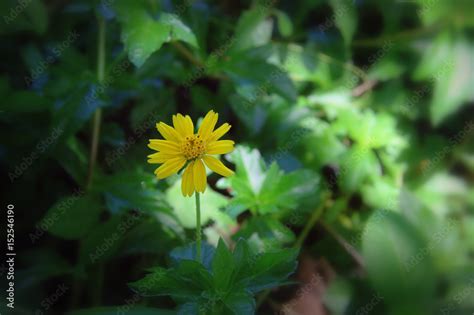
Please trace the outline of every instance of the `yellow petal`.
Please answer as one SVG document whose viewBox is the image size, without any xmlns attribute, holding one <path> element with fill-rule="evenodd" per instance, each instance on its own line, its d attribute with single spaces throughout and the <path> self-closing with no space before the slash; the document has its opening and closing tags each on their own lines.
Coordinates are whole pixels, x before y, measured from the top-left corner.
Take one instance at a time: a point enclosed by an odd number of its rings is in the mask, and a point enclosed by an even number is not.
<svg viewBox="0 0 474 315">
<path fill-rule="evenodd" d="M 184 118 L 185 120 L 185 124 L 187 132 L 187 133 L 192 134 L 194 134 L 194 125 L 192 120 L 190 116 L 188 115 L 187 114 Z"/>
<path fill-rule="evenodd" d="M 218 140 L 220 141 L 215 141 L 208 144 L 206 152 L 208 154 L 226 154 L 233 151 L 234 147 L 234 141 L 230 140 Z"/>
<path fill-rule="evenodd" d="M 207 181 L 205 167 L 203 163 L 200 159 L 196 159 L 194 163 L 193 170 L 193 175 L 194 187 L 197 193 L 198 192 L 204 192 L 206 188 Z"/>
<path fill-rule="evenodd" d="M 161 179 L 165 178 L 177 172 L 183 167 L 187 160 L 183 157 L 174 157 L 176 158 L 169 159 L 156 170 L 155 173 L 158 178 Z"/>
<path fill-rule="evenodd" d="M 208 167 L 213 171 L 221 175 L 226 177 L 230 176 L 234 174 L 234 172 L 225 166 L 221 161 L 214 157 L 206 155 L 202 158 Z"/>
<path fill-rule="evenodd" d="M 156 125 L 156 126 L 161 135 L 167 140 L 178 142 L 180 142 L 182 140 L 182 136 L 172 127 L 162 122 L 161 122 L 157 124 Z"/>
<path fill-rule="evenodd" d="M 153 154 L 148 155 L 148 163 L 153 164 L 159 163 L 159 164 L 163 163 L 172 158 L 174 158 L 180 155 L 174 154 L 169 154 L 162 152 L 158 152 Z"/>
<path fill-rule="evenodd" d="M 182 194 L 185 196 L 191 196 L 194 192 L 193 171 L 193 166 L 194 162 L 192 160 L 188 165 L 183 173 L 181 185 Z"/>
<path fill-rule="evenodd" d="M 204 118 L 198 131 L 199 136 L 200 135 L 201 139 L 206 140 L 211 134 L 217 122 L 218 118 L 218 114 L 211 110 L 211 111 L 208 112 Z"/>
<path fill-rule="evenodd" d="M 220 126 L 220 127 L 213 131 L 211 135 L 208 140 L 209 141 L 215 141 L 219 139 L 230 130 L 231 126 L 230 124 L 226 123 L 225 123 Z"/>
<path fill-rule="evenodd" d="M 194 126 L 191 119 L 188 115 L 184 116 L 180 114 L 176 114 L 178 115 L 173 115 L 173 124 L 177 132 L 184 137 L 191 134 L 191 136 L 194 132 Z"/>
<path fill-rule="evenodd" d="M 179 145 L 175 142 L 167 140 L 155 139 L 150 139 L 149 142 L 148 147 L 154 150 L 161 151 L 168 154 L 174 154 L 176 155 L 181 153 L 181 149 Z"/>
</svg>

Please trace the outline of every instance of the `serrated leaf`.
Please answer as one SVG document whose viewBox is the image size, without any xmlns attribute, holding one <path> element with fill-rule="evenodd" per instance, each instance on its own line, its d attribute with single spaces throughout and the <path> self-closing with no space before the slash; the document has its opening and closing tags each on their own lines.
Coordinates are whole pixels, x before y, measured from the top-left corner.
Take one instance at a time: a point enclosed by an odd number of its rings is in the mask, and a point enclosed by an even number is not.
<svg viewBox="0 0 474 315">
<path fill-rule="evenodd" d="M 248 272 L 242 276 L 243 280 L 246 284 L 246 288 L 251 292 L 256 293 L 279 285 L 291 275 L 296 268 L 299 249 L 293 248 L 289 249 L 283 249 L 271 252 L 264 252 L 256 256 Z"/>
<path fill-rule="evenodd" d="M 218 184 L 222 187 L 231 188 L 231 192 L 235 196 L 231 206 L 238 206 L 240 210 L 244 207 L 263 214 L 267 213 L 271 213 L 285 208 L 290 209 L 294 208 L 307 196 L 315 191 L 319 181 L 318 177 L 314 174 L 303 171 L 297 171 L 286 174 L 279 169 L 278 165 L 274 162 L 268 169 L 258 150 L 242 146 L 237 146 L 233 153 L 228 156 L 236 166 L 236 173 L 233 177 L 223 180 Z M 308 180 L 303 186 L 303 180 Z"/>
<path fill-rule="evenodd" d="M 143 296 L 155 296 L 168 295 L 180 299 L 187 299 L 192 300 L 197 298 L 206 290 L 212 287 L 212 278 L 208 271 L 198 262 L 191 260 L 181 260 L 178 266 L 170 269 L 166 269 L 158 267 L 153 268 L 150 273 L 143 278 L 130 284 L 131 287 Z"/>
<path fill-rule="evenodd" d="M 175 248 L 170 252 L 170 257 L 174 265 L 178 265 L 180 261 L 185 260 L 195 260 L 197 255 L 196 248 L 196 243 L 192 243 L 185 246 Z M 201 263 L 205 266 L 207 270 L 211 271 L 211 267 L 215 252 L 215 248 L 207 243 L 203 242 L 201 245 L 201 259 L 202 259 Z"/>
<path fill-rule="evenodd" d="M 214 288 L 219 291 L 228 292 L 233 285 L 232 280 L 233 272 L 235 268 L 234 263 L 233 257 L 231 253 L 227 247 L 222 239 L 220 239 L 216 250 L 214 256 L 212 263 L 212 269 L 214 280 Z"/>
<path fill-rule="evenodd" d="M 293 232 L 285 225 L 278 220 L 269 216 L 256 216 L 250 218 L 245 222 L 241 228 L 233 237 L 237 239 L 241 238 L 250 239 L 255 232 L 262 240 L 269 240 L 269 242 L 273 242 L 277 241 L 277 244 L 291 244 L 295 240 L 295 236 Z"/>
</svg>

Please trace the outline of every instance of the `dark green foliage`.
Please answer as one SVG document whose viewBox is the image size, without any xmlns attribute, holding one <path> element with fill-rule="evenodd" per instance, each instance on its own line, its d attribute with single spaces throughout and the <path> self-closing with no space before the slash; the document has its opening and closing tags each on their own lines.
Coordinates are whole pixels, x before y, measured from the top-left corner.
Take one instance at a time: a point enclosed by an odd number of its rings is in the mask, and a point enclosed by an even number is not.
<svg viewBox="0 0 474 315">
<path fill-rule="evenodd" d="M 5 181 L 1 193 L 5 205 L 14 204 L 15 256 L 15 311 L 1 303 L 1 314 L 267 314 L 288 311 L 312 314 L 318 308 L 335 315 L 356 314 L 472 314 L 474 310 L 474 139 L 473 134 L 474 72 L 474 3 L 470 0 L 365 0 L 269 1 L 54 0 L 0 0 L 1 71 L 0 76 L 0 170 Z M 155 126 L 159 120 L 171 125 L 171 114 L 189 114 L 196 123 L 211 109 L 219 113 L 219 123 L 229 122 L 233 128 L 222 138 L 235 140 L 236 150 L 220 159 L 236 173 L 227 179 L 209 172 L 207 190 L 201 195 L 202 261 L 197 262 L 195 200 L 181 195 L 181 173 L 159 181 L 153 173 L 157 165 L 147 164 L 148 140 L 161 138 Z M 0 263 L 0 277 L 7 277 L 6 262 Z M 316 308 L 303 310 L 302 300 Z"/>
</svg>

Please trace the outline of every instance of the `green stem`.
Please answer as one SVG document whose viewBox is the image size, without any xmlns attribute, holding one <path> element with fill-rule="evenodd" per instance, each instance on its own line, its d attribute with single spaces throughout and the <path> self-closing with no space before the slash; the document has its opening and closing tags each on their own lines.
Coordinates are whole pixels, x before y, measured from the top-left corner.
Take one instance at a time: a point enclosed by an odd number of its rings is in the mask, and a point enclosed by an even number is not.
<svg viewBox="0 0 474 315">
<path fill-rule="evenodd" d="M 95 165 L 97 158 L 100 131 L 101 121 L 101 117 L 102 113 L 100 108 L 97 108 L 94 114 L 93 121 L 93 125 L 91 147 L 90 153 L 88 174 L 86 187 L 89 188 L 93 180 L 93 176 Z M 105 76 L 105 49 L 106 29 L 106 25 L 105 21 L 102 17 L 98 17 L 98 38 L 97 67 L 97 79 L 99 84 L 103 83 Z"/>
<path fill-rule="evenodd" d="M 200 203 L 200 196 L 198 192 L 195 193 L 196 207 L 196 243 L 197 249 L 196 260 L 201 263 L 201 222 Z"/>
<path fill-rule="evenodd" d="M 388 35 L 376 38 L 362 39 L 353 41 L 352 45 L 362 47 L 376 47 L 385 45 L 388 42 L 403 42 L 409 44 L 411 40 L 416 40 L 425 36 L 431 35 L 442 29 L 446 26 L 446 22 L 440 23 L 431 25 L 433 26 L 403 31 L 399 33 L 393 34 Z"/>
<path fill-rule="evenodd" d="M 326 197 L 317 209 L 313 212 L 311 217 L 309 221 L 306 224 L 294 245 L 296 247 L 301 247 L 309 233 L 317 222 L 319 218 L 320 218 L 325 207 L 329 197 Z"/>
<path fill-rule="evenodd" d="M 94 171 L 97 158 L 102 113 L 100 108 L 97 108 L 94 114 L 92 126 L 92 135 L 90 152 L 88 173 L 86 183 L 86 190 L 89 190 L 93 179 Z M 99 84 L 103 84 L 105 77 L 105 60 L 106 28 L 106 21 L 100 16 L 98 16 L 97 58 L 97 79 Z M 74 275 L 71 304 L 74 309 L 81 295 L 82 284 L 80 278 Z M 98 305 L 100 302 L 102 292 L 103 278 L 102 274 L 95 277 L 94 291 L 95 297 L 93 297 L 93 303 Z M 99 265 L 98 267 L 98 273 L 102 273 L 103 266 Z M 79 253 L 82 244 L 79 241 L 78 251 Z"/>
</svg>

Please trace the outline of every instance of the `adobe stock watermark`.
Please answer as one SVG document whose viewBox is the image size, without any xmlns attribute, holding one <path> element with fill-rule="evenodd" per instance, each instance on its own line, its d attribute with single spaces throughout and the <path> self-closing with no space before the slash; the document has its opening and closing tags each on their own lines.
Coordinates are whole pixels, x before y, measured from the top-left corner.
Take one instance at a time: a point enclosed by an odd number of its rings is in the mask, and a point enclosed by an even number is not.
<svg viewBox="0 0 474 315">
<path fill-rule="evenodd" d="M 216 67 L 217 62 L 219 58 L 223 57 L 226 52 L 234 45 L 235 41 L 235 37 L 231 35 L 225 42 L 225 43 L 218 48 L 214 50 L 206 60 L 203 65 L 196 68 L 185 80 L 182 84 L 185 88 L 189 89 L 196 81 L 204 76 L 206 72 L 210 71 Z"/>
<path fill-rule="evenodd" d="M 324 33 L 335 26 L 335 22 L 337 18 L 340 18 L 347 14 L 348 10 L 349 10 L 348 7 L 341 2 L 341 5 L 334 9 L 333 15 L 325 20 L 324 23 L 323 23 L 318 26 L 318 30 L 322 33 Z"/>
<path fill-rule="evenodd" d="M 276 152 L 269 157 L 269 162 L 277 161 L 283 158 L 286 154 L 294 149 L 300 142 L 304 137 L 311 133 L 316 124 L 316 120 L 310 120 L 307 124 L 303 125 L 302 128 L 292 131 L 290 135 L 288 140 L 282 145 L 278 145 Z"/>
<path fill-rule="evenodd" d="M 58 44 L 54 46 L 51 50 L 52 54 L 48 56 L 43 60 L 37 64 L 34 68 L 30 69 L 30 76 L 25 76 L 24 79 L 27 87 L 32 85 L 35 80 L 43 73 L 46 71 L 49 66 L 58 60 L 65 50 L 71 46 L 80 36 L 80 35 L 76 30 L 72 30 L 74 31 L 69 32 L 65 40 Z"/>
<path fill-rule="evenodd" d="M 422 17 L 431 11 L 436 4 L 439 3 L 439 0 L 424 0 L 421 8 L 417 10 L 417 14 Z"/>
<path fill-rule="evenodd" d="M 103 239 L 101 244 L 96 246 L 93 252 L 89 254 L 89 258 L 92 264 L 97 261 L 111 249 L 121 238 L 126 232 L 131 229 L 142 216 L 141 212 L 138 212 L 138 214 L 128 216 L 126 220 L 120 222 L 116 227 L 114 231 Z"/>
<path fill-rule="evenodd" d="M 380 48 L 372 54 L 367 59 L 368 63 L 363 65 L 359 67 L 359 70 L 365 73 L 369 70 L 369 68 L 378 62 L 392 50 L 394 43 L 392 40 L 389 39 L 384 41 L 382 47 Z M 350 89 L 354 89 L 351 95 L 356 97 L 362 95 L 365 90 L 372 87 L 376 84 L 375 80 L 367 80 L 366 85 L 362 84 L 358 88 L 357 85 L 359 81 L 359 76 L 351 76 L 351 78 L 344 83 L 345 88 Z"/>
<path fill-rule="evenodd" d="M 474 127 L 472 120 L 471 120 L 466 123 L 462 129 L 453 136 L 449 138 L 449 143 L 440 150 L 435 153 L 433 157 L 428 160 L 428 163 L 425 164 L 422 170 L 422 175 L 424 175 L 434 167 L 444 160 L 449 153 L 453 150 L 455 146 L 462 142 L 473 131 Z"/>
<path fill-rule="evenodd" d="M 29 167 L 53 144 L 54 144 L 63 132 L 63 125 L 54 128 L 53 129 L 48 137 L 38 142 L 35 147 L 33 151 L 31 151 L 28 155 L 23 157 L 20 163 L 16 165 L 13 171 L 8 173 L 9 179 L 12 184 L 16 179 L 20 178 Z"/>
<path fill-rule="evenodd" d="M 402 113 L 409 114 L 412 109 L 431 91 L 430 84 L 425 84 L 410 95 L 406 104 L 402 108 Z M 433 84 L 440 80 L 446 73 L 454 67 L 454 60 L 450 59 L 442 64 L 437 72 L 430 78 L 429 83 Z"/>
<path fill-rule="evenodd" d="M 131 66 L 131 62 L 126 58 L 124 61 L 113 66 L 109 74 L 105 78 L 98 86 L 94 87 L 91 93 L 86 95 L 85 100 L 84 98 L 85 103 L 89 106 L 99 99 L 99 96 L 105 93 L 105 92 L 117 79 L 121 75 Z M 139 49 L 134 52 L 139 55 L 141 52 Z"/>
<path fill-rule="evenodd" d="M 63 200 L 55 206 L 57 210 L 52 216 L 45 218 L 36 224 L 34 232 L 30 232 L 29 235 L 30 241 L 34 244 L 66 213 L 68 209 L 69 209 L 74 205 L 76 201 L 84 196 L 85 192 L 81 188 L 75 190 L 71 196 Z"/>
<path fill-rule="evenodd" d="M 49 314 L 53 306 L 59 301 L 61 297 L 65 295 L 68 290 L 69 292 L 69 287 L 67 287 L 64 283 L 57 286 L 55 291 L 47 297 L 43 299 L 40 303 L 41 307 L 37 309 L 36 310 L 33 314 L 36 315 L 42 315 Z"/>
<path fill-rule="evenodd" d="M 413 268 L 422 262 L 426 257 L 430 255 L 435 248 L 435 246 L 439 244 L 449 233 L 449 232 L 453 230 L 455 226 L 455 220 L 449 219 L 446 226 L 442 230 L 438 231 L 432 235 L 428 241 L 427 245 L 419 249 L 416 254 L 410 256 L 407 261 L 404 262 L 404 267 L 406 272 L 411 272 Z"/>
<path fill-rule="evenodd" d="M 140 284 L 137 288 L 137 292 L 131 297 L 124 300 L 125 304 L 117 307 L 115 314 L 118 315 L 125 315 L 132 310 L 135 305 L 139 302 L 142 296 L 147 296 L 151 288 L 158 282 L 162 280 L 165 275 L 166 277 L 166 271 L 162 269 L 158 269 L 151 274 L 147 276 L 147 281 Z"/>
<path fill-rule="evenodd" d="M 3 17 L 5 24 L 9 25 L 12 22 L 19 16 L 32 1 L 33 0 L 18 0 L 18 4 L 15 7 L 11 8 L 8 15 L 4 15 Z"/>
<path fill-rule="evenodd" d="M 282 307 L 278 313 L 280 315 L 287 315 L 294 314 L 293 307 L 298 304 L 298 301 L 303 300 L 307 296 L 312 294 L 315 289 L 323 283 L 323 279 L 321 275 L 317 273 L 318 274 L 312 274 L 310 281 L 303 286 L 298 289 L 296 293 L 296 297 L 291 300 L 287 303 L 283 304 Z"/>
<path fill-rule="evenodd" d="M 388 214 L 392 212 L 392 210 L 396 205 L 398 201 L 397 198 L 391 198 L 387 203 L 386 207 L 377 211 L 373 216 L 373 225 L 366 225 L 365 229 L 353 236 L 347 244 L 342 245 L 349 251 L 353 249 L 348 247 L 350 246 L 356 248 L 362 242 L 362 238 L 364 234 L 368 234 L 377 229 L 378 224 L 384 220 Z"/>
<path fill-rule="evenodd" d="M 371 151 L 371 146 L 374 142 L 374 137 L 369 137 L 366 142 L 360 150 L 354 151 L 340 163 L 340 167 L 338 173 L 337 171 L 336 176 L 331 177 L 327 183 L 327 187 L 332 190 L 337 184 L 339 179 L 343 179 L 350 171 L 353 165 L 358 163 L 360 161 L 365 157 L 367 153 Z"/>
<path fill-rule="evenodd" d="M 248 110 L 255 105 L 255 104 L 262 96 L 268 95 L 278 81 L 283 79 L 288 73 L 288 68 L 294 65 L 297 61 L 297 57 L 293 55 L 289 55 L 284 67 L 276 67 L 268 76 L 265 81 L 256 88 L 250 96 L 243 101 L 243 110 L 247 111 Z"/>
<path fill-rule="evenodd" d="M 160 119 L 161 115 L 159 115 L 157 111 L 153 110 L 147 116 L 143 123 L 133 129 L 133 134 L 129 136 L 124 144 L 118 147 L 113 150 L 106 153 L 106 164 L 110 167 L 126 153 L 145 133 Z"/>
<path fill-rule="evenodd" d="M 374 294 L 368 303 L 361 307 L 357 309 L 355 315 L 366 315 L 370 314 L 373 310 L 373 309 L 385 298 L 378 293 L 375 293 L 377 294 Z"/>
<path fill-rule="evenodd" d="M 471 277 L 469 281 L 469 286 L 463 288 L 462 290 L 458 292 L 450 299 L 448 304 L 442 308 L 441 309 L 441 314 L 444 315 L 450 315 L 453 311 L 457 313 L 454 314 L 460 314 L 458 313 L 459 309 L 459 305 L 474 293 L 474 277 Z"/>
</svg>

